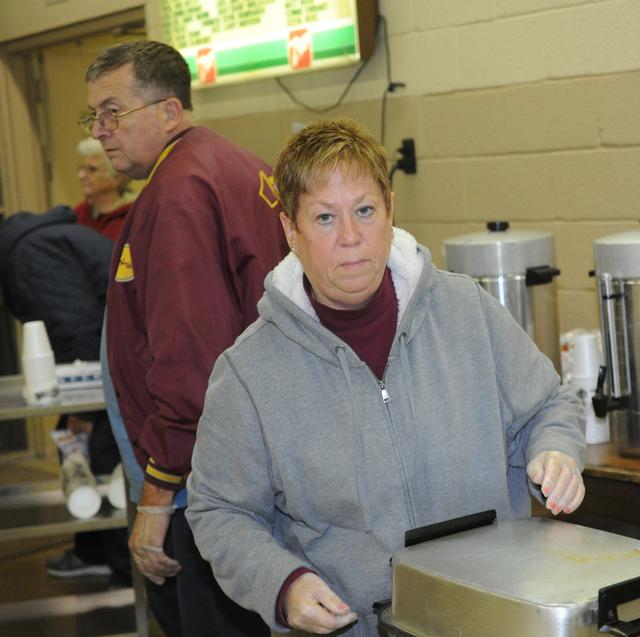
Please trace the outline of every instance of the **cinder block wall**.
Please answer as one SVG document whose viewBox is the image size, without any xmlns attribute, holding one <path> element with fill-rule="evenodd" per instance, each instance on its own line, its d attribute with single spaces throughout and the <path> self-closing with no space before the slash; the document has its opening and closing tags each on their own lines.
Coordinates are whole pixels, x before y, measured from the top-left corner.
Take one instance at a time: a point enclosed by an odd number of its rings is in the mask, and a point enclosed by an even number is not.
<svg viewBox="0 0 640 637">
<path fill-rule="evenodd" d="M 380 0 L 380 12 L 387 18 L 393 79 L 407 83 L 388 97 L 385 140 L 391 161 L 403 137 L 414 137 L 419 161 L 417 176 L 395 173 L 396 224 L 408 229 L 430 248 L 437 264 L 442 265 L 441 248 L 444 237 L 481 230 L 488 219 L 507 219 L 514 228 L 533 228 L 552 232 L 556 238 L 561 332 L 575 327 L 594 328 L 598 325 L 596 290 L 587 272 L 593 267 L 593 239 L 637 227 L 640 216 L 640 0 Z M 270 81 L 197 92 L 195 113 L 206 123 L 272 161 L 294 125 L 317 116 L 296 106 Z M 380 136 L 382 95 L 387 83 L 384 41 L 379 32 L 377 51 L 343 105 L 328 112 L 358 117 Z M 354 69 L 313 73 L 285 80 L 297 97 L 319 108 L 335 101 Z"/>
</svg>

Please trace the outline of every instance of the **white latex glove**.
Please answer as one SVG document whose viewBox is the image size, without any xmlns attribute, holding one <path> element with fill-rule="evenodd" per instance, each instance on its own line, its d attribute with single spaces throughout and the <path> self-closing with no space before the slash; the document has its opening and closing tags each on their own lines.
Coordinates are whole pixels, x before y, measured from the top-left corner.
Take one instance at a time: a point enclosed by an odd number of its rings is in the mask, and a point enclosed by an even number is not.
<svg viewBox="0 0 640 637">
<path fill-rule="evenodd" d="M 537 456 L 527 465 L 527 474 L 533 483 L 541 485 L 542 494 L 546 497 L 546 508 L 556 515 L 561 512 L 568 514 L 574 511 L 580 506 L 585 494 L 585 489 L 581 474 L 574 459 L 567 455 L 557 451 L 546 451 Z"/>
<path fill-rule="evenodd" d="M 128 545 L 135 563 L 142 574 L 157 585 L 164 584 L 165 578 L 175 576 L 181 569 L 181 565 L 175 560 L 166 555 L 163 549 L 164 541 L 170 521 L 170 514 L 165 515 L 138 513 L 135 518 Z"/>
<path fill-rule="evenodd" d="M 312 573 L 305 573 L 294 581 L 287 594 L 285 601 L 285 611 L 289 625 L 293 628 L 316 634 L 327 634 L 337 630 L 355 621 L 357 616 L 330 588 L 321 578 Z"/>
<path fill-rule="evenodd" d="M 162 509 L 170 509 L 173 501 L 173 493 L 159 488 L 145 481 L 143 487 L 137 512 L 132 529 L 128 544 L 134 561 L 140 572 L 147 578 L 157 585 L 163 584 L 166 578 L 175 576 L 181 569 L 180 563 L 164 553 L 163 547 L 171 517 L 171 513 L 162 513 Z"/>
</svg>

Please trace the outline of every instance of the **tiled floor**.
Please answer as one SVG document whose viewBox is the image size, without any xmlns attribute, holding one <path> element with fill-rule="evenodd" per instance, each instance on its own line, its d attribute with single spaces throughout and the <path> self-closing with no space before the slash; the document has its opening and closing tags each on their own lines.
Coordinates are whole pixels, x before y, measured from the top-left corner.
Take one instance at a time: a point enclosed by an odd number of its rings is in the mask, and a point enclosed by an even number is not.
<svg viewBox="0 0 640 637">
<path fill-rule="evenodd" d="M 136 634 L 132 588 L 110 589 L 108 576 L 68 580 L 55 579 L 48 576 L 45 569 L 45 559 L 61 553 L 72 545 L 72 535 L 11 541 L 0 543 L 0 636 L 5 637 L 71 637 L 128 636 Z M 0 486 L 57 478 L 57 467 L 31 461 L 0 463 Z M 150 621 L 149 637 L 162 637 L 162 632 Z M 10 515 L 10 511 L 0 509 L 0 515 Z"/>
</svg>

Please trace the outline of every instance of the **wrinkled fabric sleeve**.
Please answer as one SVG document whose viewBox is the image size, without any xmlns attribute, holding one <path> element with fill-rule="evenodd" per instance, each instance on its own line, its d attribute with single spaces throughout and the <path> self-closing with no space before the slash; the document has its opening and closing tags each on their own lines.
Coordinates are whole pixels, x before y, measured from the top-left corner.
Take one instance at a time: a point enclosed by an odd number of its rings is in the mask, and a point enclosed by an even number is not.
<svg viewBox="0 0 640 637">
<path fill-rule="evenodd" d="M 158 410 L 146 418 L 138 442 L 151 457 L 144 478 L 164 489 L 176 490 L 183 486 L 183 479 L 189 471 L 196 429 L 201 412 L 208 379 L 217 356 L 231 345 L 241 330 L 233 291 L 225 274 L 225 251 L 221 245 L 223 239 L 216 220 L 217 203 L 206 183 L 193 178 L 179 193 L 160 192 L 156 226 L 163 229 L 153 237 L 149 252 L 146 278 L 149 282 L 143 293 L 148 320 L 147 331 L 151 361 L 145 384 Z"/>
<path fill-rule="evenodd" d="M 249 392 L 237 376 L 224 354 L 216 364 L 207 393 L 204 410 L 199 426 L 188 485 L 188 505 L 186 516 L 193 531 L 196 544 L 203 557 L 211 564 L 215 577 L 224 591 L 237 603 L 258 613 L 276 632 L 284 632 L 286 628 L 278 624 L 275 617 L 277 597 L 283 583 L 295 569 L 313 567 L 282 547 L 275 537 L 276 497 L 269 454 L 263 438 L 258 417 Z"/>
<path fill-rule="evenodd" d="M 135 458 L 134 452 L 126 432 L 113 386 L 108 363 L 106 334 L 107 336 L 106 321 L 106 312 L 105 314 L 101 339 L 100 358 L 103 388 L 106 406 L 112 432 L 120 453 L 123 469 L 127 478 L 129 499 L 135 503 L 139 502 L 143 485 L 144 475 Z"/>
<path fill-rule="evenodd" d="M 538 348 L 529 336 L 512 317 L 508 310 L 491 295 L 478 286 L 479 293 L 494 354 L 496 373 L 509 467 L 522 477 L 529 462 L 541 452 L 555 450 L 566 454 L 575 460 L 580 470 L 584 468 L 586 452 L 584 413 L 580 402 L 570 387 L 562 385 L 559 377 L 552 363 Z M 541 499 L 539 488 L 529 485 L 535 496 Z"/>
</svg>

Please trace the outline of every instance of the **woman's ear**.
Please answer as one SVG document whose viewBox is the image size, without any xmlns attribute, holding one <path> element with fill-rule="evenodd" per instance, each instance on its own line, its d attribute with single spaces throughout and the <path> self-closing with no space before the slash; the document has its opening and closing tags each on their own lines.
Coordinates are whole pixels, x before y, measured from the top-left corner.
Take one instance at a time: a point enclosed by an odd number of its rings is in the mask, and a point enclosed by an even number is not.
<svg viewBox="0 0 640 637">
<path fill-rule="evenodd" d="M 390 209 L 388 212 L 391 219 L 391 223 L 393 226 L 394 221 L 395 211 L 395 194 L 394 192 L 390 192 Z"/>
<path fill-rule="evenodd" d="M 294 223 L 284 211 L 281 211 L 279 215 L 280 221 L 282 225 L 285 236 L 290 248 L 295 252 L 295 230 Z"/>
</svg>

